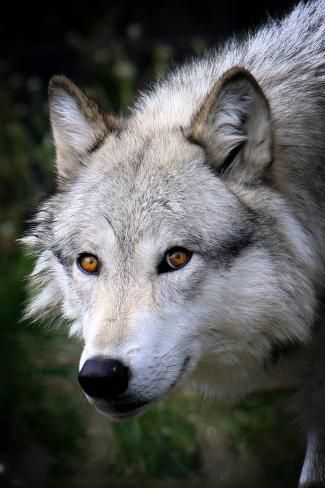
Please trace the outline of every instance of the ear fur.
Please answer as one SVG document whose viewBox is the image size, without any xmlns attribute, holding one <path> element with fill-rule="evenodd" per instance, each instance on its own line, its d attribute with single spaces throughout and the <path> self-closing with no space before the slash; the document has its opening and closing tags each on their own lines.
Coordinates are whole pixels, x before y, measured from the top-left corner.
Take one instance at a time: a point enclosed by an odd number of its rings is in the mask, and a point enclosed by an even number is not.
<svg viewBox="0 0 325 488">
<path fill-rule="evenodd" d="M 57 168 L 58 176 L 64 179 L 69 179 L 74 176 L 79 172 L 81 161 L 85 155 L 93 150 L 100 145 L 111 131 L 118 127 L 119 121 L 112 116 L 102 113 L 97 104 L 86 96 L 74 83 L 64 76 L 55 76 L 50 80 L 49 87 L 49 106 L 53 137 L 56 149 Z"/>
<path fill-rule="evenodd" d="M 186 135 L 190 141 L 200 145 L 204 148 L 209 162 L 222 174 L 250 183 L 260 179 L 266 169 L 272 163 L 272 130 L 271 117 L 269 105 L 259 85 L 253 76 L 245 68 L 236 67 L 227 71 L 211 90 L 192 122 L 190 128 L 186 131 Z"/>
</svg>

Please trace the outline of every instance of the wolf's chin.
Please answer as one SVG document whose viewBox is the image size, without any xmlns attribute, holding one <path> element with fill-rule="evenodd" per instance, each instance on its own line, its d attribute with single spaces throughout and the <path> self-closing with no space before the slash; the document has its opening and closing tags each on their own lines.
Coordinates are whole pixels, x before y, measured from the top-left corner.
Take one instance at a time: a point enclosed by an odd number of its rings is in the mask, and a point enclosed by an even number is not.
<svg viewBox="0 0 325 488">
<path fill-rule="evenodd" d="M 105 402 L 99 402 L 101 403 L 94 402 L 95 408 L 101 413 L 107 416 L 112 420 L 117 421 L 121 421 L 130 420 L 140 415 L 150 406 L 151 402 L 145 402 L 133 408 L 133 405 L 129 410 L 121 411 L 117 410 L 119 409 L 114 409 L 108 404 L 105 405 Z"/>
</svg>

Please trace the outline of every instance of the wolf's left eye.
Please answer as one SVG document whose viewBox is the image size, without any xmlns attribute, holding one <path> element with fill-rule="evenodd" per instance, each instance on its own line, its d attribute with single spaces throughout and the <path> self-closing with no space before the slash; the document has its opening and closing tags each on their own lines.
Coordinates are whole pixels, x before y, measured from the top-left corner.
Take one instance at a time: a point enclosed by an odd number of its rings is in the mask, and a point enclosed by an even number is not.
<svg viewBox="0 0 325 488">
<path fill-rule="evenodd" d="M 98 259 L 95 255 L 87 253 L 84 253 L 80 254 L 77 260 L 78 265 L 81 270 L 89 274 L 97 274 L 99 267 L 99 263 Z"/>
<path fill-rule="evenodd" d="M 158 267 L 158 273 L 163 273 L 171 271 L 174 271 L 183 267 L 188 263 L 192 256 L 191 252 L 184 248 L 176 247 L 171 249 L 166 253 L 164 258 Z"/>
</svg>

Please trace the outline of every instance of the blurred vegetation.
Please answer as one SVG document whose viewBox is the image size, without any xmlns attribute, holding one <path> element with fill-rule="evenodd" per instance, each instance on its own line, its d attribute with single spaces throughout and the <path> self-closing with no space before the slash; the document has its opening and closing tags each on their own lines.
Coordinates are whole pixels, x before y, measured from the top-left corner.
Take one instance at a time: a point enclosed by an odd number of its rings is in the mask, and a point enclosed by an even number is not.
<svg viewBox="0 0 325 488">
<path fill-rule="evenodd" d="M 297 434 L 285 412 L 286 396 L 274 395 L 250 399 L 238 406 L 231 408 L 204 401 L 194 393 L 178 392 L 139 418 L 127 423 L 114 423 L 99 414 L 84 400 L 76 380 L 76 375 L 80 346 L 68 339 L 65 330 L 23 323 L 21 317 L 25 298 L 25 278 L 32 266 L 31 259 L 26 257 L 16 243 L 39 200 L 54 189 L 53 154 L 47 112 L 46 80 L 41 77 L 26 75 L 13 66 L 8 58 L 0 59 L 0 267 L 1 331 L 0 356 L 0 486 L 44 486 L 95 487 L 110 486 L 187 487 L 216 486 L 220 487 L 293 486 L 298 475 L 301 456 Z M 158 74 L 163 74 L 172 61 L 181 57 L 182 51 L 163 41 L 142 49 L 143 26 L 138 22 L 127 25 L 123 39 L 114 37 L 114 16 L 98 16 L 88 27 L 67 32 L 65 41 L 74 54 L 74 70 L 86 91 L 100 102 L 105 109 L 117 112 L 126 108 L 137 90 L 143 87 Z M 204 39 L 194 38 L 187 44 L 187 54 L 199 54 L 206 46 Z"/>
</svg>

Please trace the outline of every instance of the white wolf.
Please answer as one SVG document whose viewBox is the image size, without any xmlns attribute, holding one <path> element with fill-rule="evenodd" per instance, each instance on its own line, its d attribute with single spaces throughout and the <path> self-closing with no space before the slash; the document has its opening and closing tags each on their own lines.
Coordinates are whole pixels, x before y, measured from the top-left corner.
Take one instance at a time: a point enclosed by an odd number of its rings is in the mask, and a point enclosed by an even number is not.
<svg viewBox="0 0 325 488">
<path fill-rule="evenodd" d="M 324 89 L 325 1 L 320 0 L 299 6 L 282 22 L 273 22 L 241 42 L 233 40 L 222 49 L 181 67 L 141 96 L 125 120 L 104 113 L 67 78 L 54 76 L 50 84 L 50 113 L 57 154 L 58 191 L 41 206 L 33 231 L 24 240 L 38 255 L 31 283 L 38 290 L 27 311 L 29 317 L 62 316 L 70 320 L 72 334 L 80 336 L 85 344 L 80 363 L 79 381 L 92 404 L 115 419 L 131 418 L 162 397 L 176 384 L 187 382 L 211 393 L 216 397 L 232 398 L 267 389 L 289 386 L 298 390 L 297 406 L 307 435 L 307 452 L 300 486 L 325 486 L 325 412 L 324 317 L 322 306 L 325 279 L 324 250 L 325 227 L 325 110 Z"/>
</svg>

